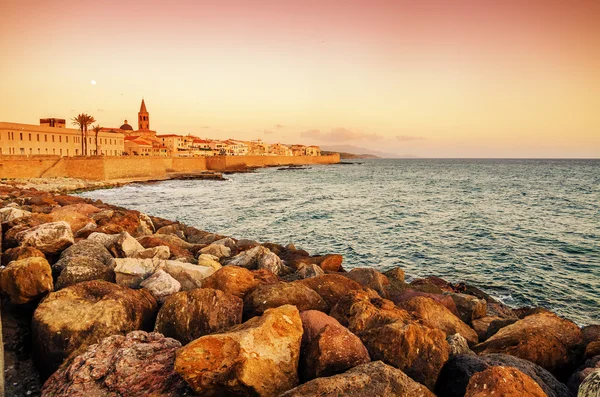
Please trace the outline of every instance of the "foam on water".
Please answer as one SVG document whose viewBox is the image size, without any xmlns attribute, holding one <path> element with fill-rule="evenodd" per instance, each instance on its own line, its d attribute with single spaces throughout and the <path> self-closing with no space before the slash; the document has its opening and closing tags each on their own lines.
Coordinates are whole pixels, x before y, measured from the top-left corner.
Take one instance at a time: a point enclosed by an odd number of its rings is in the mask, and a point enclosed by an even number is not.
<svg viewBox="0 0 600 397">
<path fill-rule="evenodd" d="M 281 243 L 292 242 L 312 253 L 341 253 L 345 259 L 345 267 L 372 266 L 381 270 L 400 265 L 413 277 L 435 274 L 454 282 L 463 281 L 476 285 L 511 305 L 542 305 L 581 324 L 600 323 L 600 160 L 361 160 L 362 165 L 313 166 L 308 169 L 285 171 L 263 169 L 254 174 L 228 174 L 229 182 L 209 181 L 169 181 L 146 185 L 130 185 L 115 189 L 87 192 L 83 195 L 169 219 L 174 219 L 202 229 L 236 237 Z"/>
</svg>

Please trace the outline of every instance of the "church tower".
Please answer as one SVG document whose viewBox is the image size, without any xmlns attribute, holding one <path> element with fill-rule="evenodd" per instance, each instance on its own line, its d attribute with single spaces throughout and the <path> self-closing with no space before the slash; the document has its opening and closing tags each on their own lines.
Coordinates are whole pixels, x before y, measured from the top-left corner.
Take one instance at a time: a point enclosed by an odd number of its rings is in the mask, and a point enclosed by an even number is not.
<svg viewBox="0 0 600 397">
<path fill-rule="evenodd" d="M 150 129 L 149 118 L 149 114 L 146 108 L 145 104 L 144 99 L 142 99 L 140 111 L 138 113 L 138 130 L 148 130 Z"/>
</svg>

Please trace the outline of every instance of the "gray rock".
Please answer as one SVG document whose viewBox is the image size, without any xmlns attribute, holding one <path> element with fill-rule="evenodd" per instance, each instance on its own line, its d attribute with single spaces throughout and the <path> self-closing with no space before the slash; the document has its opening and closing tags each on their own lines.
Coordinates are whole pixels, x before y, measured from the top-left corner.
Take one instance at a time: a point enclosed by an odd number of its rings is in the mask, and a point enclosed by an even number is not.
<svg viewBox="0 0 600 397">
<path fill-rule="evenodd" d="M 97 232 L 93 232 L 88 236 L 87 240 L 96 242 L 100 243 L 106 247 L 108 249 L 110 249 L 114 244 L 119 237 L 119 234 L 114 234 L 114 235 Z"/>
<path fill-rule="evenodd" d="M 600 397 L 600 369 L 593 372 L 587 376 L 580 386 L 577 397 Z"/>
<path fill-rule="evenodd" d="M 231 249 L 237 248 L 236 247 L 236 242 L 232 238 L 226 237 L 213 242 L 212 244 L 224 245 Z"/>
<path fill-rule="evenodd" d="M 181 289 L 181 284 L 175 279 L 163 270 L 160 269 L 139 284 L 141 287 L 149 291 L 154 298 L 161 304 L 171 295 L 180 291 Z"/>
<path fill-rule="evenodd" d="M 60 221 L 56 222 L 47 223 L 31 228 L 27 229 L 17 234 L 17 240 L 24 246 L 31 246 L 46 254 L 55 254 L 60 252 L 74 243 L 74 237 L 70 225 L 66 222 Z"/>
<path fill-rule="evenodd" d="M 125 286 L 131 288 L 138 288 L 141 282 L 149 277 L 159 269 L 164 266 L 165 261 L 157 259 L 119 258 L 115 259 L 116 265 L 115 269 L 116 281 L 117 285 Z"/>
<path fill-rule="evenodd" d="M 138 241 L 127 232 L 126 231 L 119 234 L 119 236 L 116 240 L 111 248 L 111 251 L 115 257 L 126 258 L 134 258 L 138 252 L 144 251 L 145 249 Z"/>
<path fill-rule="evenodd" d="M 168 260 L 170 256 L 170 251 L 169 247 L 165 246 L 159 246 L 155 247 L 149 248 L 136 252 L 133 257 L 140 259 L 153 259 L 153 258 L 157 259 Z"/>
<path fill-rule="evenodd" d="M 19 209 L 19 208 L 6 207 L 0 209 L 0 223 L 6 223 L 18 218 L 30 216 L 31 212 Z"/>
<path fill-rule="evenodd" d="M 446 338 L 450 348 L 450 357 L 461 354 L 468 354 L 475 355 L 475 353 L 470 350 L 467 341 L 462 335 L 458 334 L 450 335 Z"/>
<path fill-rule="evenodd" d="M 218 258 L 218 259 L 230 257 L 231 255 L 231 249 L 225 245 L 223 244 L 211 244 L 201 249 L 199 252 L 203 254 L 209 254 L 214 256 Z"/>
<path fill-rule="evenodd" d="M 202 281 L 216 271 L 212 267 L 195 265 L 187 263 L 169 260 L 170 261 L 164 261 L 164 266 L 163 270 L 168 273 L 181 284 L 181 291 L 188 291 L 202 286 Z"/>
</svg>

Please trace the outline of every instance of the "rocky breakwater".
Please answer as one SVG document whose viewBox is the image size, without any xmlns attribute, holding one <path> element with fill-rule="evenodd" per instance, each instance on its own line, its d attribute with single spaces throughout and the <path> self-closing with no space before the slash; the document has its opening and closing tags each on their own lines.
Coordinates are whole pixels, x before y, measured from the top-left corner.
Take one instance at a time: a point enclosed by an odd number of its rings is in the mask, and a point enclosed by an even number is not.
<svg viewBox="0 0 600 397">
<path fill-rule="evenodd" d="M 562 397 L 597 396 L 600 376 L 600 326 L 580 327 L 541 308 L 509 308 L 472 285 L 452 284 L 433 276 L 407 283 L 400 267 L 382 273 L 372 268 L 344 270 L 341 255 L 313 256 L 291 244 L 285 246 L 227 237 L 97 201 L 12 187 L 0 187 L 2 262 L 1 282 L 6 369 L 6 395 L 15 396 L 280 396 L 537 396 Z"/>
</svg>

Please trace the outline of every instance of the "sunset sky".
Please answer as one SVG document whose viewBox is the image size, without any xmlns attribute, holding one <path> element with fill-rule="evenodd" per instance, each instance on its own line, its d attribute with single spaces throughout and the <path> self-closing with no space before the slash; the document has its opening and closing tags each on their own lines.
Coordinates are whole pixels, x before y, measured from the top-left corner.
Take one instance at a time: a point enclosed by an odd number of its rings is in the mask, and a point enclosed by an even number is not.
<svg viewBox="0 0 600 397">
<path fill-rule="evenodd" d="M 272 142 L 357 146 L 402 155 L 436 157 L 600 157 L 600 0 L 406 1 L 350 0 L 196 1 L 174 1 L 0 0 L 0 54 L 0 121 L 37 124 L 42 117 L 69 118 L 82 111 L 94 115 L 103 127 L 118 126 L 127 118 L 134 127 L 142 96 L 151 115 L 151 128 L 162 134 L 173 133 L 215 138 L 261 139 Z"/>
</svg>

